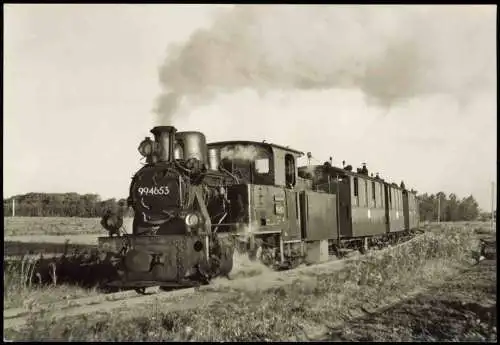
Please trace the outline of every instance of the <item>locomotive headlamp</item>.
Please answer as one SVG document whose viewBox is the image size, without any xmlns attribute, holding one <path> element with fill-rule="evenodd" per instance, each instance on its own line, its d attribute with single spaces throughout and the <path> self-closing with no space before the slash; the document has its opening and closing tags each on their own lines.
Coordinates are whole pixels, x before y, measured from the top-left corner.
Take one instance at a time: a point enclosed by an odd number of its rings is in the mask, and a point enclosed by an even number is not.
<svg viewBox="0 0 500 345">
<path fill-rule="evenodd" d="M 190 213 L 186 215 L 185 220 L 186 225 L 190 227 L 194 227 L 200 223 L 200 218 L 197 214 L 193 213 Z"/>
<path fill-rule="evenodd" d="M 149 156 L 153 153 L 154 149 L 154 142 L 148 137 L 146 137 L 140 144 L 138 148 L 139 153 L 144 157 L 148 157 Z"/>
</svg>

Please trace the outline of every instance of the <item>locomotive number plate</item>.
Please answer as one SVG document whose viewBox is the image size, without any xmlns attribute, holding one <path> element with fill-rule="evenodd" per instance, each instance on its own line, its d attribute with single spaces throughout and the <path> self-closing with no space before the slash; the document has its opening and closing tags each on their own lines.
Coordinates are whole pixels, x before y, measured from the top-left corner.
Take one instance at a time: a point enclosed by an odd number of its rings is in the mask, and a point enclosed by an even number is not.
<svg viewBox="0 0 500 345">
<path fill-rule="evenodd" d="M 142 196 L 149 195 L 167 195 L 171 192 L 168 186 L 163 186 L 157 187 L 159 186 L 155 186 L 153 187 L 141 187 L 137 188 L 138 193 Z"/>
</svg>

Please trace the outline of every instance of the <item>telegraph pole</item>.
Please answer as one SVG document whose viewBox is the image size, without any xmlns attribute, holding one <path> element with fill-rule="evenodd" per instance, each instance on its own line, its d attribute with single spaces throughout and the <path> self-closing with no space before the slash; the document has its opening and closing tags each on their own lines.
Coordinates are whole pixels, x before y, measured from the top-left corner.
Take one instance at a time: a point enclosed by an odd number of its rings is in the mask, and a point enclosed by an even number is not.
<svg viewBox="0 0 500 345">
<path fill-rule="evenodd" d="M 12 201 L 12 217 L 15 217 L 15 198 L 13 198 Z"/>
</svg>

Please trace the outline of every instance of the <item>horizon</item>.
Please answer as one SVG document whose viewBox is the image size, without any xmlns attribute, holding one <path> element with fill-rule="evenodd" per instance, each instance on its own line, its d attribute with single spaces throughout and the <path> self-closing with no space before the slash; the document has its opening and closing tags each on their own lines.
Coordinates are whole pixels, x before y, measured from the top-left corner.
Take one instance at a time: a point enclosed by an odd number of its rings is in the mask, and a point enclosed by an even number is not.
<svg viewBox="0 0 500 345">
<path fill-rule="evenodd" d="M 331 156 L 336 167 L 344 160 L 355 168 L 366 162 L 370 171 L 398 184 L 402 181 L 420 194 L 455 193 L 460 199 L 472 194 L 483 210 L 491 210 L 491 182 L 496 183 L 496 6 L 325 6 L 324 17 L 308 30 L 303 29 L 317 13 L 315 6 L 270 6 L 268 10 L 255 6 L 167 4 L 155 5 L 8 4 L 4 8 L 4 199 L 38 190 L 50 193 L 98 194 L 104 199 L 127 197 L 131 177 L 141 166 L 138 145 L 156 124 L 170 124 L 181 130 L 198 130 L 205 134 L 208 142 L 239 139 L 270 142 L 308 152 L 321 164 Z M 185 97 L 159 114 L 154 111 L 158 98 L 168 87 L 185 92 Z M 255 27 L 273 35 L 263 35 Z M 227 25 L 235 29 L 228 34 Z"/>
</svg>

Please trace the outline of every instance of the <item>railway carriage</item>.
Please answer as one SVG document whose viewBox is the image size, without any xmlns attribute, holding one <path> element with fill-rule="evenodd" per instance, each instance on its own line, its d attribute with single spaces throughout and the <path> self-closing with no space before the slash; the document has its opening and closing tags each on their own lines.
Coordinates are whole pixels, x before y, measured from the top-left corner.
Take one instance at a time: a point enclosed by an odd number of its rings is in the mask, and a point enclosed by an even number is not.
<svg viewBox="0 0 500 345">
<path fill-rule="evenodd" d="M 350 177 L 351 197 L 352 219 L 352 229 L 351 237 L 361 237 L 375 235 L 379 235 L 385 233 L 387 224 L 386 215 L 386 199 L 383 193 L 383 180 L 375 179 L 363 174 L 352 174 Z"/>
<path fill-rule="evenodd" d="M 128 201 L 134 212 L 133 233 L 117 237 L 99 237 L 99 246 L 116 265 L 119 276 L 109 284 L 117 286 L 142 288 L 153 285 L 167 286 L 206 283 L 216 276 L 231 272 L 234 249 L 245 252 L 251 257 L 276 268 L 290 268 L 302 262 L 315 263 L 327 260 L 331 251 L 340 256 L 342 248 L 360 244 L 366 246 L 369 239 L 401 232 L 418 227 L 418 206 L 414 193 L 376 177 L 369 176 L 366 167 L 355 172 L 348 168 L 333 167 L 329 164 L 297 167 L 297 159 L 304 154 L 297 150 L 265 142 L 231 141 L 208 143 L 201 132 L 178 132 L 174 127 L 160 126 L 152 129 L 154 140 L 147 138 L 140 144 L 139 151 L 146 159 L 146 164 L 133 177 Z"/>
</svg>

